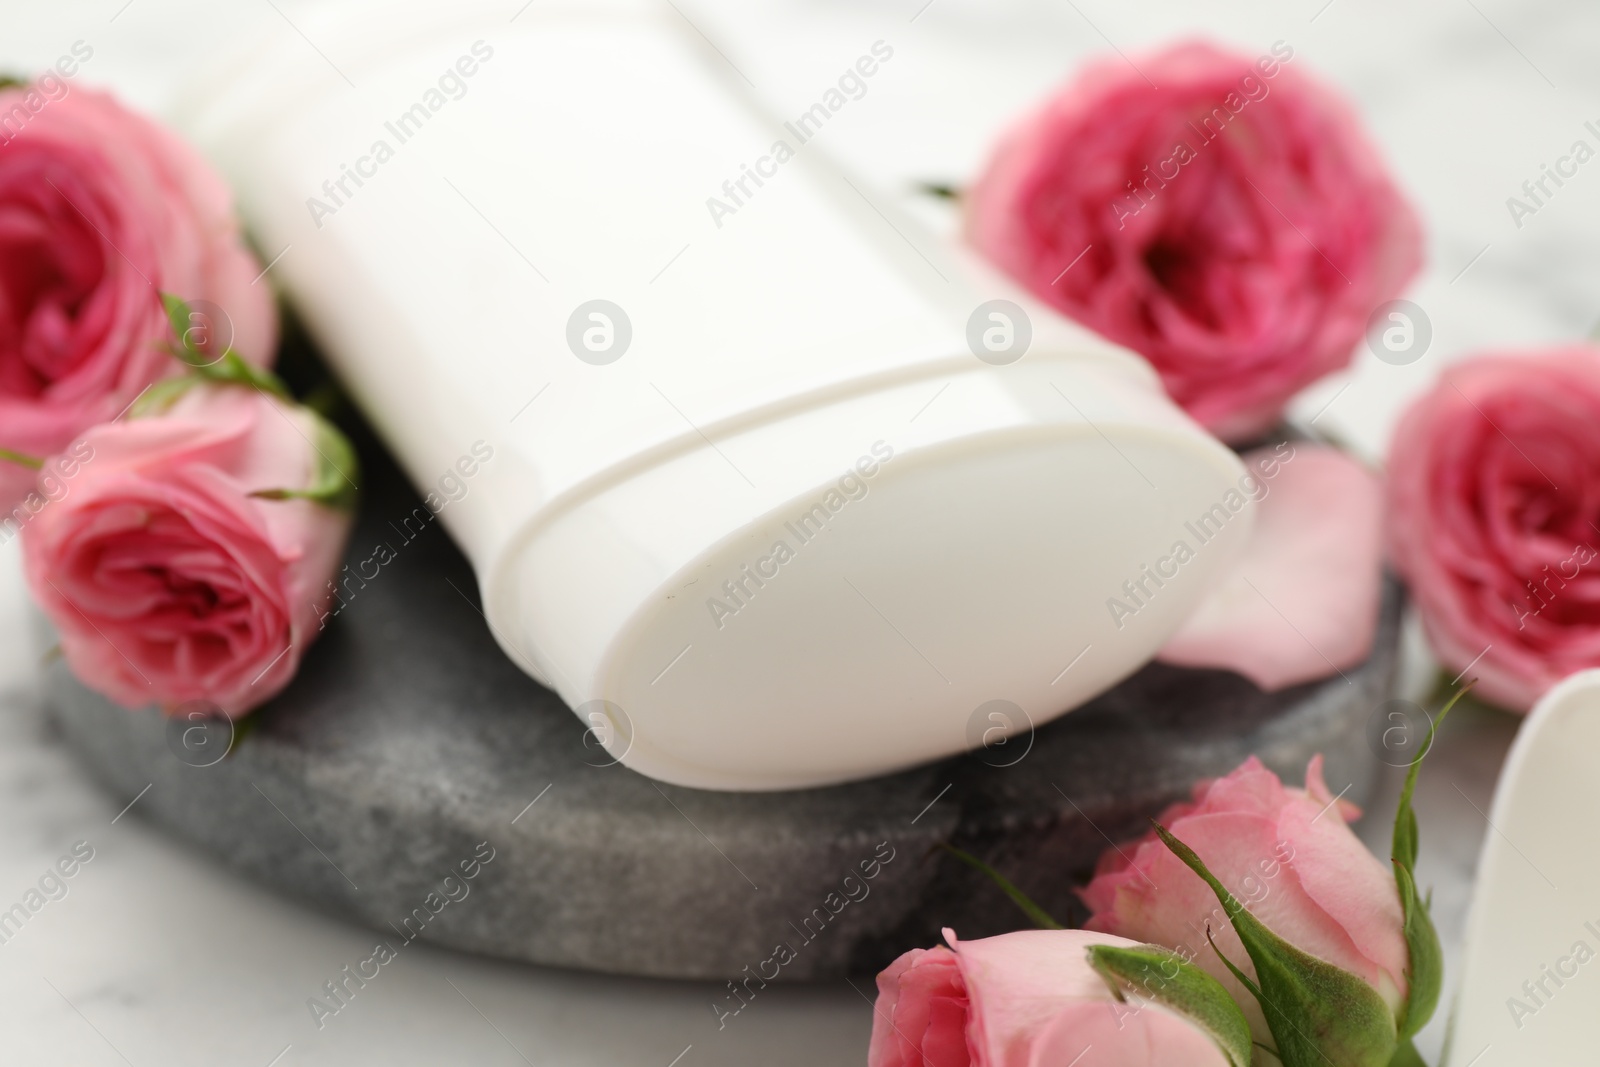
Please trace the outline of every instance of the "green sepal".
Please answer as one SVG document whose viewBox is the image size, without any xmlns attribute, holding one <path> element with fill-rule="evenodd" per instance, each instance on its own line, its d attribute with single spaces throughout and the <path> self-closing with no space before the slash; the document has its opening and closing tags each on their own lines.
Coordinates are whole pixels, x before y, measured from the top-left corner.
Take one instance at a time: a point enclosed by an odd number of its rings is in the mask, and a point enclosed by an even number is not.
<svg viewBox="0 0 1600 1067">
<path fill-rule="evenodd" d="M 1169 949 L 1149 944 L 1133 948 L 1098 944 L 1088 949 L 1088 960 L 1120 1002 L 1127 1002 L 1127 990 L 1183 1015 L 1210 1034 L 1229 1061 L 1230 1067 L 1249 1067 L 1252 1057 L 1252 1041 L 1248 1022 L 1232 996 L 1215 978 Z"/>
<path fill-rule="evenodd" d="M 270 489 L 253 492 L 252 496 L 271 500 L 304 499 L 344 510 L 353 510 L 357 499 L 357 478 L 359 474 L 359 462 L 349 440 L 330 421 L 309 408 L 303 408 L 313 422 L 313 447 L 317 454 L 316 472 L 312 484 L 304 489 Z"/>
<path fill-rule="evenodd" d="M 1408 946 L 1407 997 L 1397 1013 L 1396 1023 L 1399 1036 L 1408 1040 L 1429 1021 L 1437 1007 L 1443 978 L 1443 956 L 1439 938 L 1430 916 L 1427 902 L 1421 899 L 1416 886 L 1414 870 L 1419 848 L 1419 829 L 1412 802 L 1422 761 L 1430 751 L 1438 730 L 1449 713 L 1471 687 L 1470 683 L 1456 692 L 1430 724 L 1425 746 L 1409 766 L 1396 815 L 1392 840 L 1391 856 L 1402 907 L 1403 933 Z"/>
<path fill-rule="evenodd" d="M 1026 914 L 1036 927 L 1043 929 L 1058 930 L 1065 928 L 1036 903 L 996 870 L 978 858 L 948 843 L 942 843 L 938 846 L 991 879 Z"/>
<path fill-rule="evenodd" d="M 291 403 L 295 400 L 285 384 L 271 371 L 254 365 L 245 360 L 230 347 L 217 362 L 194 368 L 194 372 L 202 379 L 221 384 L 233 384 L 244 385 Z"/>
<path fill-rule="evenodd" d="M 161 293 L 161 299 L 177 342 L 173 347 L 173 354 L 203 379 L 222 383 L 247 385 L 285 400 L 293 401 L 291 393 L 280 379 L 269 370 L 252 365 L 230 347 L 219 356 L 210 356 L 193 344 L 189 337 L 191 307 L 187 301 L 171 293 Z"/>
<path fill-rule="evenodd" d="M 189 366 L 198 366 L 202 363 L 209 362 L 189 341 L 188 333 L 191 319 L 191 308 L 187 301 L 174 294 L 162 292 L 160 297 L 171 328 L 177 341 L 173 348 L 173 353 Z"/>
<path fill-rule="evenodd" d="M 1387 1067 L 1396 1047 L 1397 1031 L 1393 1012 L 1376 991 L 1362 979 L 1293 946 L 1263 925 L 1220 882 L 1192 850 L 1157 823 L 1154 829 L 1168 848 L 1212 888 L 1255 967 L 1256 982 L 1248 985 L 1261 1006 L 1284 1067 Z"/>
<path fill-rule="evenodd" d="M 1402 1037 L 1393 1056 L 1390 1061 L 1388 1067 L 1428 1067 L 1409 1037 Z"/>
<path fill-rule="evenodd" d="M 312 484 L 304 488 L 277 488 L 255 491 L 251 496 L 272 500 L 304 499 L 346 510 L 355 509 L 359 464 L 354 450 L 346 436 L 316 409 L 298 404 L 285 384 L 271 371 L 247 362 L 230 346 L 218 357 L 210 357 L 191 343 L 188 332 L 192 312 L 189 303 L 176 295 L 162 292 L 161 299 L 177 342 L 172 353 L 191 369 L 188 375 L 155 383 L 135 403 L 131 413 L 138 416 L 164 410 L 196 382 L 246 386 L 275 397 L 310 414 L 313 425 L 312 445 L 318 457 Z"/>
<path fill-rule="evenodd" d="M 242 742 L 259 728 L 262 718 L 259 714 L 251 713 L 241 718 L 233 720 L 233 734 L 228 751 L 225 754 L 225 758 L 232 758 Z"/>
<path fill-rule="evenodd" d="M 1397 1033 L 1407 1041 L 1428 1022 L 1436 1009 L 1440 994 L 1444 970 L 1442 948 L 1426 903 L 1419 898 L 1412 869 L 1396 858 L 1394 865 L 1397 886 L 1399 890 L 1403 920 L 1402 929 L 1408 947 L 1407 982 L 1407 998 L 1396 1013 Z"/>
<path fill-rule="evenodd" d="M 165 412 L 184 393 L 204 380 L 197 375 L 186 374 L 178 377 L 162 379 L 152 383 L 130 405 L 126 414 L 129 419 L 141 418 Z"/>
<path fill-rule="evenodd" d="M 32 470 L 40 470 L 43 465 L 43 459 L 8 449 L 0 448 L 0 461 L 4 461 L 19 465 Z"/>
</svg>

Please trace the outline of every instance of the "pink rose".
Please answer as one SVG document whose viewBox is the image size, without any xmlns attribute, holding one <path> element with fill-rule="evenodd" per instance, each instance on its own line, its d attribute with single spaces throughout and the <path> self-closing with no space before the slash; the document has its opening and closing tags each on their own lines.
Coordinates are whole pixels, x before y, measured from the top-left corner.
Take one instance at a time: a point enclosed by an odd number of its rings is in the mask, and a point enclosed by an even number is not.
<svg viewBox="0 0 1600 1067">
<path fill-rule="evenodd" d="M 1353 806 L 1335 799 L 1324 782 L 1320 755 L 1309 763 L 1304 790 L 1287 788 L 1253 756 L 1227 777 L 1197 784 L 1193 803 L 1173 806 L 1157 821 L 1191 848 L 1231 893 L 1271 931 L 1303 951 L 1365 980 L 1392 1009 L 1405 1002 L 1410 954 L 1402 928 L 1402 906 L 1394 875 L 1357 838 L 1344 821 L 1359 814 Z M 1105 852 L 1095 878 L 1080 894 L 1092 913 L 1087 928 L 1173 947 L 1224 984 L 1244 1011 L 1256 1040 L 1271 1045 L 1273 1040 L 1257 1001 L 1231 975 L 1206 942 L 1208 925 L 1220 952 L 1252 978 L 1255 968 L 1212 890 L 1152 833 L 1136 843 Z"/>
<path fill-rule="evenodd" d="M 1434 651 L 1453 673 L 1470 669 L 1484 698 L 1526 712 L 1542 693 L 1569 673 L 1600 665 L 1600 567 L 1594 567 L 1600 536 L 1600 349 L 1572 347 L 1524 354 L 1482 356 L 1450 367 L 1437 387 L 1414 403 L 1402 418 L 1390 444 L 1388 544 L 1395 567 L 1408 582 Z"/>
<path fill-rule="evenodd" d="M 1250 473 L 1241 484 L 1256 515 L 1248 547 L 1234 571 L 1212 590 L 1158 654 L 1160 661 L 1180 666 L 1230 669 L 1249 678 L 1261 689 L 1271 691 L 1325 677 L 1360 664 L 1370 655 L 1377 628 L 1382 588 L 1382 490 L 1380 482 L 1361 465 L 1336 449 L 1312 444 L 1287 442 L 1242 456 Z"/>
<path fill-rule="evenodd" d="M 66 452 L 75 470 L 61 470 L 63 489 L 22 532 L 26 578 L 34 597 L 59 630 L 65 660 L 84 683 L 126 707 L 210 700 L 232 717 L 243 714 L 287 686 L 318 629 L 351 520 L 350 512 L 305 499 L 268 499 L 252 494 L 272 490 L 305 490 L 319 472 L 318 427 L 311 413 L 246 387 L 197 385 L 184 392 L 164 415 L 96 425 Z"/>
<path fill-rule="evenodd" d="M 275 310 L 266 284 L 251 285 L 260 267 L 241 243 L 227 188 L 213 169 L 174 134 L 119 105 L 112 97 L 51 79 L 52 90 L 21 85 L 0 91 L 0 448 L 36 457 L 57 453 L 90 425 L 113 418 L 151 382 L 184 369 L 164 348 L 172 336 L 159 294 L 163 292 L 219 307 L 231 322 L 232 345 L 244 358 L 263 366 L 273 358 L 276 330 Z M 33 487 L 33 471 L 0 459 L 0 512 L 9 510 Z M 228 321 L 214 324 L 213 347 L 228 343 Z"/>
<path fill-rule="evenodd" d="M 1420 264 L 1420 227 L 1349 108 L 1333 93 L 1287 65 L 1294 50 L 1281 42 L 1256 62 L 1193 42 L 1129 63 L 1119 58 L 1096 64 L 1009 133 L 968 195 L 967 237 L 989 259 L 1062 312 L 1151 360 L 1173 398 L 1201 423 L 1228 440 L 1245 440 L 1271 427 L 1288 399 L 1305 385 L 1347 364 L 1374 308 L 1398 294 Z"/>
<path fill-rule="evenodd" d="M 944 934 L 951 947 L 906 952 L 877 977 L 879 991 L 868 1058 L 869 1067 L 1163 1067 L 1228 1067 L 1229 1059 L 1206 1030 L 1153 1000 L 1118 1002 L 1105 981 L 1088 962 L 1088 949 L 1093 945 L 1139 946 L 1122 938 L 1076 930 L 1028 930 L 962 943 L 948 929 Z"/>
</svg>

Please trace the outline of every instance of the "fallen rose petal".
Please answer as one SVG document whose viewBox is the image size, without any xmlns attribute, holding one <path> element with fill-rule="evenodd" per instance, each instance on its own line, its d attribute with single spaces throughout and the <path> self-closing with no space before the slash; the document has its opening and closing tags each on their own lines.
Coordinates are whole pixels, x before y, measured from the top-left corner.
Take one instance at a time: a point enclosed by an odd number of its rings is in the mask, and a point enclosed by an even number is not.
<svg viewBox="0 0 1600 1067">
<path fill-rule="evenodd" d="M 1382 582 L 1382 488 L 1375 476 L 1336 449 L 1296 443 L 1291 461 L 1281 462 L 1274 477 L 1260 479 L 1268 494 L 1252 505 L 1257 512 L 1250 544 L 1237 568 L 1219 585 L 1161 650 L 1156 659 L 1177 666 L 1228 669 L 1244 675 L 1268 692 L 1309 681 L 1358 665 L 1368 656 L 1376 633 Z M 1267 449 L 1245 456 L 1246 465 L 1255 471 Z"/>
</svg>

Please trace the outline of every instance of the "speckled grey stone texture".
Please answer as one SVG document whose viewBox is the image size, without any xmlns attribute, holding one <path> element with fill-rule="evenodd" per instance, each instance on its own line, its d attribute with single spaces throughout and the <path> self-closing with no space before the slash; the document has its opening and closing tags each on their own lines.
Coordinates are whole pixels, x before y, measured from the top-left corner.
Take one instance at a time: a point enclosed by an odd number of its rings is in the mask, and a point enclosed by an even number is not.
<svg viewBox="0 0 1600 1067">
<path fill-rule="evenodd" d="M 1112 840 L 1142 833 L 1147 818 L 1186 793 L 1195 779 L 1227 772 L 1251 752 L 1297 783 L 1310 754 L 1326 752 L 1331 787 L 1359 800 L 1374 780 L 1375 761 L 1363 738 L 1367 719 L 1388 694 L 1395 666 L 1400 594 L 1389 587 L 1374 655 L 1346 676 L 1267 695 L 1235 674 L 1150 665 L 1092 703 L 1038 730 L 1026 758 L 1007 768 L 970 754 L 879 779 L 830 788 L 770 794 L 726 794 L 665 786 L 600 760 L 571 711 L 507 660 L 487 633 L 466 563 L 436 523 L 407 543 L 331 625 L 288 690 L 262 710 L 226 760 L 204 768 L 179 761 L 157 712 L 128 713 L 84 689 L 58 659 L 46 668 L 46 695 L 70 744 L 117 797 L 129 799 L 151 785 L 132 811 L 203 847 L 246 876 L 372 927 L 396 943 L 408 915 L 424 939 L 466 950 L 544 963 L 639 975 L 731 978 L 771 957 L 780 940 L 795 950 L 781 977 L 805 980 L 875 970 L 909 946 L 932 944 L 946 924 L 973 938 L 1023 925 L 993 885 L 932 847 L 946 840 L 983 856 L 1064 921 L 1080 916 L 1070 886 Z M 397 541 L 389 522 L 411 513 L 416 496 L 368 440 L 363 512 L 349 558 L 364 559 L 378 540 Z M 462 900 L 429 911 L 427 897 L 484 842 L 495 851 Z"/>
</svg>

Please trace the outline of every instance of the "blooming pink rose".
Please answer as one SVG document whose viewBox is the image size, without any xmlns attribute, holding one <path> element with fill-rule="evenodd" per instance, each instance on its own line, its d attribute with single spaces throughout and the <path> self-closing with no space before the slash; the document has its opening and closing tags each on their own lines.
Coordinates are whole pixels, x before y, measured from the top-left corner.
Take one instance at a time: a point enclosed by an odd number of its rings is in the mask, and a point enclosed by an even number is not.
<svg viewBox="0 0 1600 1067">
<path fill-rule="evenodd" d="M 1228 776 L 1196 785 L 1193 803 L 1172 806 L 1158 821 L 1194 851 L 1225 887 L 1274 933 L 1296 947 L 1369 983 L 1393 1009 L 1405 1000 L 1410 953 L 1402 929 L 1402 907 L 1394 875 L 1361 842 L 1345 823 L 1360 813 L 1327 790 L 1320 755 L 1308 764 L 1305 790 L 1287 788 L 1253 756 Z M 1221 953 L 1254 978 L 1254 966 L 1211 889 L 1152 833 L 1134 844 L 1105 852 L 1095 877 L 1080 894 L 1092 913 L 1087 928 L 1172 947 L 1222 982 L 1245 1012 L 1256 1040 L 1271 1045 L 1272 1039 L 1257 1001 L 1232 976 L 1205 940 L 1208 926 Z"/>
<path fill-rule="evenodd" d="M 1571 347 L 1523 354 L 1486 355 L 1450 367 L 1437 387 L 1414 403 L 1401 419 L 1390 446 L 1388 545 L 1396 569 L 1407 579 L 1433 649 L 1452 672 L 1470 670 L 1479 680 L 1476 692 L 1510 708 L 1526 712 L 1543 692 L 1571 672 L 1600 665 L 1600 568 L 1593 565 L 1600 550 L 1600 349 Z"/>
<path fill-rule="evenodd" d="M 251 285 L 260 268 L 241 243 L 228 190 L 211 166 L 172 133 L 119 105 L 112 97 L 51 78 L 51 88 L 19 86 L 0 91 L 0 447 L 38 458 L 57 453 L 90 425 L 113 418 L 151 382 L 184 369 L 164 348 L 173 336 L 159 295 L 164 292 L 219 307 L 231 322 L 232 346 L 247 360 L 265 366 L 273 357 L 276 331 L 275 309 L 266 285 Z M 33 487 L 33 471 L 0 459 L 0 512 L 8 511 Z M 213 332 L 228 334 L 228 321 L 217 321 Z"/>
<path fill-rule="evenodd" d="M 1369 656 L 1376 633 L 1382 589 L 1382 486 L 1362 465 L 1335 449 L 1301 442 L 1262 449 L 1243 456 L 1249 475 L 1248 498 L 1256 513 L 1248 547 L 1234 571 L 1215 588 L 1157 655 L 1162 662 L 1191 667 L 1216 667 L 1236 671 L 1269 691 L 1318 679 L 1358 665 Z"/>
<path fill-rule="evenodd" d="M 869 1067 L 1078 1067 L 1228 1067 L 1228 1058 L 1209 1034 L 1189 1020 L 1151 1000 L 1120 1004 L 1086 957 L 1092 945 L 1137 946 L 1123 938 L 1077 930 L 1028 930 L 963 943 L 946 929 L 949 946 L 907 951 L 877 977 L 879 993 L 868 1057 Z"/>
<path fill-rule="evenodd" d="M 983 254 L 1060 311 L 1151 360 L 1173 398 L 1201 423 L 1229 441 L 1249 438 L 1269 428 L 1298 389 L 1349 362 L 1371 311 L 1398 293 L 1420 266 L 1420 227 L 1349 108 L 1333 93 L 1287 65 L 1294 50 L 1280 42 L 1257 62 L 1193 42 L 1130 63 L 1118 58 L 1091 67 L 1008 134 L 968 196 L 967 237 Z"/>
<path fill-rule="evenodd" d="M 25 573 L 33 595 L 58 629 L 66 661 L 85 684 L 127 707 L 209 700 L 230 716 L 242 715 L 286 686 L 315 636 L 351 520 L 350 512 L 303 499 L 267 499 L 251 494 L 266 490 L 304 490 L 314 483 L 320 457 L 311 443 L 318 431 L 310 412 L 241 386 L 194 386 L 163 415 L 101 424 L 89 430 L 68 452 L 77 469 L 62 473 L 64 489 L 22 531 Z"/>
</svg>

